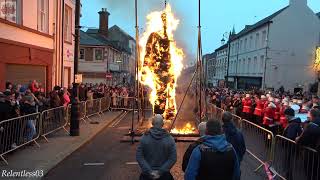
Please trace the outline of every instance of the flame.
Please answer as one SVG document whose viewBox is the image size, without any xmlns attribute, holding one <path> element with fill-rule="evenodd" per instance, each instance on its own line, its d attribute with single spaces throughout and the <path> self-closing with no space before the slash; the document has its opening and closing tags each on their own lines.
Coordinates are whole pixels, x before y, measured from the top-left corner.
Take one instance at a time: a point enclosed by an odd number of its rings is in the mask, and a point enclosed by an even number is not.
<svg viewBox="0 0 320 180">
<path fill-rule="evenodd" d="M 142 35 L 139 41 L 140 50 L 140 64 L 139 79 L 142 84 L 147 86 L 151 88 L 151 92 L 149 98 L 150 103 L 153 105 L 153 110 L 155 110 L 155 105 L 156 105 L 165 110 L 163 115 L 166 120 L 172 120 L 177 113 L 175 96 L 176 94 L 177 79 L 182 71 L 183 66 L 182 62 L 184 54 L 182 49 L 178 48 L 174 39 L 174 35 L 173 33 L 177 28 L 179 24 L 179 20 L 175 18 L 170 5 L 166 5 L 168 6 L 162 11 L 158 11 L 152 12 L 147 16 L 147 24 L 146 31 Z M 149 37 L 153 37 L 153 33 L 157 33 L 160 38 L 167 39 L 169 40 L 169 58 L 168 65 L 169 69 L 165 72 L 161 72 L 161 75 L 159 75 L 159 70 L 160 62 L 154 63 L 155 62 L 149 63 L 152 59 L 146 59 L 147 50 L 148 46 L 146 45 L 150 41 Z M 161 46 L 158 51 L 154 52 L 149 56 L 161 59 L 160 55 L 163 50 Z M 160 82 L 162 76 L 168 77 L 170 83 L 165 84 Z M 164 29 L 163 15 L 167 16 L 166 17 L 166 25 Z M 165 104 L 158 101 L 162 98 L 166 99 Z M 165 92 L 160 95 L 159 96 L 159 92 Z M 151 40 L 157 40 L 155 37 Z M 148 66 L 148 63 L 153 65 Z"/>
<path fill-rule="evenodd" d="M 189 123 L 187 123 L 184 127 L 180 129 L 176 128 L 175 128 L 171 130 L 171 133 L 176 134 L 180 134 L 184 135 L 189 134 L 194 134 L 196 133 L 196 129 Z"/>
</svg>

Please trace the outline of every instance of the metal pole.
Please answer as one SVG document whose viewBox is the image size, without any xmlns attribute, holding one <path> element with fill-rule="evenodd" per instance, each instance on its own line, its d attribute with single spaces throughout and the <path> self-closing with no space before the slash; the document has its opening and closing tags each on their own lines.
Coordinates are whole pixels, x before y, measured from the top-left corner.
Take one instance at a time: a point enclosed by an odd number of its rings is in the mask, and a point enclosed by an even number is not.
<svg viewBox="0 0 320 180">
<path fill-rule="evenodd" d="M 79 85 L 76 81 L 76 75 L 78 72 L 78 67 L 79 49 L 80 29 L 80 0 L 76 0 L 75 13 L 75 37 L 74 56 L 74 78 L 72 94 L 72 102 L 71 111 L 70 130 L 70 136 L 79 136 L 80 132 L 79 126 L 80 118 L 80 107 L 78 95 L 79 95 L 79 91 L 78 87 Z"/>
<path fill-rule="evenodd" d="M 139 75 L 139 58 L 140 60 L 139 53 L 139 34 L 138 17 L 138 4 L 137 0 L 135 0 L 135 19 L 136 25 L 135 23 L 136 33 L 136 79 L 136 93 L 138 108 L 137 107 L 138 113 L 138 123 L 140 120 L 140 92 Z"/>
<path fill-rule="evenodd" d="M 199 6 L 198 18 L 198 55 L 199 73 L 199 105 L 199 120 L 201 123 L 202 106 L 202 63 L 201 58 L 202 54 L 201 49 L 201 5 L 200 0 L 198 2 Z"/>
</svg>

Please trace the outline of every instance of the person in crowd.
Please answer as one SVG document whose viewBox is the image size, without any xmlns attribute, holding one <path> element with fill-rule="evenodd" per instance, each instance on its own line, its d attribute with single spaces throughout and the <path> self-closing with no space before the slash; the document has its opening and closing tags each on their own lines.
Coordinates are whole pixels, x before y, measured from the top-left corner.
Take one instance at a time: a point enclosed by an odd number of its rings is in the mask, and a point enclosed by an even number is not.
<svg viewBox="0 0 320 180">
<path fill-rule="evenodd" d="M 140 180 L 150 180 L 154 179 L 161 180 L 173 180 L 170 170 L 176 162 L 177 159 L 176 146 L 175 142 L 173 138 L 166 130 L 162 128 L 164 124 L 162 115 L 157 114 L 153 118 L 152 122 L 152 126 L 142 137 L 139 145 L 138 146 L 136 154 L 136 158 L 140 167 L 142 171 L 140 176 Z"/>
<path fill-rule="evenodd" d="M 268 129 L 271 130 L 272 130 L 273 124 L 274 126 L 274 121 L 276 105 L 273 102 L 273 98 L 270 98 L 269 103 L 267 103 L 267 106 L 264 111 L 263 126 Z"/>
<path fill-rule="evenodd" d="M 280 124 L 283 130 L 284 129 L 286 128 L 288 123 L 288 119 L 287 119 L 285 114 L 284 113 L 287 108 L 289 108 L 289 104 L 287 100 L 284 99 L 280 108 Z"/>
<path fill-rule="evenodd" d="M 295 113 L 293 109 L 291 108 L 287 108 L 284 112 L 285 115 L 288 120 L 288 124 L 286 128 L 284 129 L 283 136 L 294 141 L 302 132 L 301 121 L 301 119 L 295 117 Z"/>
<path fill-rule="evenodd" d="M 261 95 L 261 99 L 258 99 L 257 97 L 256 101 L 256 105 L 254 113 L 255 119 L 255 123 L 260 124 L 262 123 L 263 114 L 264 112 L 263 113 L 264 109 L 264 105 L 266 102 L 266 97 L 265 95 Z"/>
<path fill-rule="evenodd" d="M 63 88 L 63 106 L 66 107 L 67 107 L 70 102 L 70 95 L 67 89 L 68 88 Z"/>
<path fill-rule="evenodd" d="M 251 96 L 250 94 L 246 94 L 245 99 L 244 97 L 242 101 L 243 111 L 242 109 L 243 114 L 243 118 L 248 120 L 252 120 L 251 117 L 252 103 Z"/>
<path fill-rule="evenodd" d="M 182 167 L 183 172 L 185 172 L 186 169 L 190 158 L 191 154 L 195 148 L 203 142 L 202 136 L 203 137 L 205 135 L 206 129 L 206 122 L 202 122 L 198 125 L 198 129 L 200 137 L 198 140 L 193 143 L 191 143 L 184 154 L 183 158 Z"/>
<path fill-rule="evenodd" d="M 82 101 L 86 101 L 87 99 L 87 87 L 82 83 L 79 88 L 79 100 Z"/>
<path fill-rule="evenodd" d="M 22 106 L 21 107 L 21 113 L 24 115 L 32 114 L 37 112 L 35 104 L 36 104 L 35 100 L 33 96 L 25 96 L 25 100 Z M 33 119 L 28 119 L 26 123 L 27 139 L 27 141 L 33 140 L 32 139 L 36 133 L 35 123 Z"/>
<path fill-rule="evenodd" d="M 313 108 L 315 109 L 311 109 L 309 113 L 310 119 L 310 121 L 306 128 L 305 128 L 300 136 L 296 138 L 296 143 L 303 146 L 307 146 L 317 150 L 319 151 L 320 149 L 320 110 Z"/>
<path fill-rule="evenodd" d="M 224 112 L 222 116 L 223 128 L 227 141 L 232 144 L 237 154 L 238 159 L 240 164 L 246 151 L 246 147 L 245 142 L 243 135 L 235 126 L 232 119 L 232 114 L 229 112 Z"/>
<path fill-rule="evenodd" d="M 62 89 L 58 86 L 56 86 L 55 88 L 54 86 L 54 90 L 50 93 L 50 104 L 51 108 L 59 107 L 61 103 L 61 100 L 59 96 L 59 90 Z"/>
<path fill-rule="evenodd" d="M 203 142 L 194 149 L 191 155 L 185 174 L 185 180 L 194 180 L 198 179 L 203 180 L 210 180 L 214 179 L 219 180 L 240 180 L 240 170 L 239 161 L 236 153 L 234 149 L 231 144 L 227 142 L 225 135 L 223 135 L 222 127 L 220 122 L 216 120 L 209 120 L 206 125 L 206 134 L 203 138 Z"/>
</svg>

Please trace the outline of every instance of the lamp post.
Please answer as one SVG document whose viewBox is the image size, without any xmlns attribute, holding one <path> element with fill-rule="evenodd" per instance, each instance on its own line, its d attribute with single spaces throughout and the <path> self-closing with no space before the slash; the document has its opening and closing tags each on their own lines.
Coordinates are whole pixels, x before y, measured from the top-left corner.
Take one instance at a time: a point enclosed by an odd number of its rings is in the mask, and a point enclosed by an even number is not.
<svg viewBox="0 0 320 180">
<path fill-rule="evenodd" d="M 74 79 L 72 93 L 72 101 L 71 110 L 70 129 L 70 136 L 79 136 L 80 134 L 79 124 L 80 118 L 80 113 L 79 94 L 79 85 L 76 79 L 78 73 L 78 69 L 79 49 L 80 29 L 80 9 L 81 5 L 80 4 L 80 0 L 76 0 L 75 11 L 75 33 L 74 38 L 75 36 L 74 56 Z"/>
</svg>

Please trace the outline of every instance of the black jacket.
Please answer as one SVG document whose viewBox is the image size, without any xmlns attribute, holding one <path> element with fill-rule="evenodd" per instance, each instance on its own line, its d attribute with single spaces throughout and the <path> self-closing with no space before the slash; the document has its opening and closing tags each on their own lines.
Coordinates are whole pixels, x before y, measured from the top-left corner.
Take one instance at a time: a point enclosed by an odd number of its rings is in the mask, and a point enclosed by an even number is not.
<svg viewBox="0 0 320 180">
<path fill-rule="evenodd" d="M 36 107 L 32 105 L 25 103 L 21 105 L 21 111 L 22 115 L 26 115 L 36 113 Z"/>
<path fill-rule="evenodd" d="M 307 146 L 315 149 L 319 151 L 320 149 L 320 118 L 316 118 L 313 122 L 310 122 L 306 128 L 304 130 L 299 138 L 298 137 L 296 143 L 303 146 Z"/>
<path fill-rule="evenodd" d="M 6 102 L 0 102 L 0 122 L 16 117 L 15 109 L 14 106 L 13 107 L 9 101 L 4 101 Z"/>
<path fill-rule="evenodd" d="M 293 118 L 295 119 L 291 119 L 288 124 L 283 133 L 283 136 L 294 141 L 297 137 L 301 135 L 302 131 L 301 123 L 301 119 L 299 118 Z"/>
<path fill-rule="evenodd" d="M 186 168 L 187 168 L 190 157 L 194 149 L 195 148 L 203 142 L 203 141 L 201 138 L 199 139 L 195 142 L 194 142 L 191 144 L 189 146 L 184 154 L 183 158 L 182 167 L 183 172 L 185 172 Z"/>
<path fill-rule="evenodd" d="M 234 124 L 230 122 L 231 123 L 224 123 L 223 125 L 223 129 L 227 140 L 234 148 L 237 154 L 239 162 L 241 162 L 246 151 L 246 147 L 243 135 L 234 125 Z"/>
</svg>

